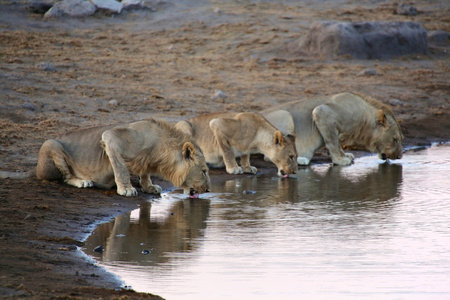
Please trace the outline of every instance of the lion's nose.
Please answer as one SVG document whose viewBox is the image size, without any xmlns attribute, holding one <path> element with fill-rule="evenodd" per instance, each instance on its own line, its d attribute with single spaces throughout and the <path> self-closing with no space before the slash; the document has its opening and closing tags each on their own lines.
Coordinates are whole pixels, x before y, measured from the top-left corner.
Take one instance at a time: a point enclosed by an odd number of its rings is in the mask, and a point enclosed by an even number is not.
<svg viewBox="0 0 450 300">
<path fill-rule="evenodd" d="M 387 155 L 384 153 L 382 153 L 381 156 L 382 160 L 386 160 L 387 159 Z"/>
<path fill-rule="evenodd" d="M 284 170 L 280 170 L 281 175 L 284 175 L 282 176 L 286 175 L 285 171 Z"/>
</svg>

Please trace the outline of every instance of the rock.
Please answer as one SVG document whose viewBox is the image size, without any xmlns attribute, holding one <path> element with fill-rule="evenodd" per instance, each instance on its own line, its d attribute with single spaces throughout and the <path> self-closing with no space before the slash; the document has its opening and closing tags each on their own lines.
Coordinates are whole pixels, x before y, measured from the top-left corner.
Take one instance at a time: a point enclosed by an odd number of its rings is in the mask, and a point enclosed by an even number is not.
<svg viewBox="0 0 450 300">
<path fill-rule="evenodd" d="M 98 245 L 100 246 L 95 247 L 93 251 L 99 253 L 103 253 L 104 251 L 104 249 L 102 245 Z"/>
<path fill-rule="evenodd" d="M 211 99 L 215 100 L 219 99 L 223 99 L 227 98 L 227 95 L 223 92 L 219 90 L 216 90 L 214 94 L 211 98 Z"/>
<path fill-rule="evenodd" d="M 398 99 L 391 99 L 390 101 L 389 99 L 389 104 L 393 106 L 403 106 L 403 102 Z"/>
<path fill-rule="evenodd" d="M 52 72 L 56 71 L 56 67 L 52 64 L 50 63 L 42 62 L 35 65 L 35 69 L 42 70 L 50 72 Z"/>
<path fill-rule="evenodd" d="M 29 214 L 23 219 L 26 220 L 36 220 L 36 217 L 31 214 Z"/>
<path fill-rule="evenodd" d="M 34 1 L 30 1 L 27 7 L 28 11 L 39 14 L 45 14 L 54 4 L 47 1 L 44 1 L 36 0 Z"/>
<path fill-rule="evenodd" d="M 377 75 L 377 73 L 375 69 L 366 69 L 362 71 L 357 74 L 359 76 L 372 76 Z"/>
<path fill-rule="evenodd" d="M 144 8 L 143 0 L 122 0 L 121 4 L 122 2 L 123 9 L 137 9 Z"/>
<path fill-rule="evenodd" d="M 353 58 L 366 59 L 381 59 L 410 54 L 427 54 L 427 35 L 426 31 L 419 23 L 413 22 L 344 22 L 330 21 L 328 22 L 314 22 L 306 36 L 303 37 L 291 46 L 292 51 L 308 55 L 322 55 L 328 57 L 333 57 L 347 55 Z"/>
<path fill-rule="evenodd" d="M 64 0 L 64 1 L 56 3 L 50 10 L 45 13 L 44 18 L 58 18 L 63 16 L 76 17 L 84 17 L 93 15 L 96 11 L 96 6 L 89 1 L 83 0 Z"/>
<path fill-rule="evenodd" d="M 108 102 L 108 105 L 115 108 L 116 107 L 119 105 L 118 101 L 115 99 L 111 100 Z"/>
<path fill-rule="evenodd" d="M 407 3 L 403 3 L 399 4 L 396 10 L 396 14 L 401 15 L 414 16 L 418 14 L 418 10 L 413 6 Z"/>
<path fill-rule="evenodd" d="M 113 0 L 90 0 L 95 6 L 97 9 L 106 13 L 115 13 L 119 14 L 122 10 L 123 8 L 123 4 L 120 2 Z"/>
<path fill-rule="evenodd" d="M 440 44 L 447 44 L 450 40 L 450 35 L 448 32 L 441 30 L 437 30 L 435 31 L 431 31 L 427 33 L 427 37 L 429 42 L 431 43 Z"/>
<path fill-rule="evenodd" d="M 29 102 L 27 102 L 23 104 L 22 107 L 27 110 L 34 111 L 36 111 L 36 107 L 31 103 Z"/>
</svg>

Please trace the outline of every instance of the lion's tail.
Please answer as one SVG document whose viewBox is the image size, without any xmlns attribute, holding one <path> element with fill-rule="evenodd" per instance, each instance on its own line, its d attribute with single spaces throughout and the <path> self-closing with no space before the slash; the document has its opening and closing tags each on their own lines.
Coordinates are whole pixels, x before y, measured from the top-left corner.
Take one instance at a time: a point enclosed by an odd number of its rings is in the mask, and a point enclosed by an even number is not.
<svg viewBox="0 0 450 300">
<path fill-rule="evenodd" d="M 6 178 L 15 179 L 27 179 L 32 178 L 36 176 L 36 168 L 33 168 L 32 170 L 24 172 L 18 172 L 4 171 L 0 171 L 0 178 L 3 179 L 8 179 Z"/>
</svg>

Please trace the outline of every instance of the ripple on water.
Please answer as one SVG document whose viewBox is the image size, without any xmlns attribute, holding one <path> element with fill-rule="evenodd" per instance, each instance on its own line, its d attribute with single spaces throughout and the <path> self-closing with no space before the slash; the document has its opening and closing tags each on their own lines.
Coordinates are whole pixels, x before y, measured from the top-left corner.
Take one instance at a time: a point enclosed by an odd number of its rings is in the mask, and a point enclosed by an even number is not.
<svg viewBox="0 0 450 300">
<path fill-rule="evenodd" d="M 99 260 L 100 264 L 122 277 L 134 290 L 151 292 L 171 299 L 296 299 L 300 296 L 309 299 L 450 299 L 450 214 L 450 196 L 448 175 L 450 171 L 449 144 L 424 150 L 407 152 L 401 160 L 384 163 L 374 156 L 357 159 L 351 167 L 323 165 L 300 168 L 297 178 L 281 179 L 272 175 L 238 176 L 233 180 L 213 185 L 213 193 L 202 195 L 203 199 L 191 200 L 172 193 L 165 194 L 162 198 L 141 206 L 139 210 L 117 217 L 112 223 L 100 225 L 86 243 L 85 252 Z M 93 247 L 103 245 L 105 251 L 101 254 L 92 252 Z M 142 255 L 144 249 L 153 249 L 146 254 Z"/>
</svg>

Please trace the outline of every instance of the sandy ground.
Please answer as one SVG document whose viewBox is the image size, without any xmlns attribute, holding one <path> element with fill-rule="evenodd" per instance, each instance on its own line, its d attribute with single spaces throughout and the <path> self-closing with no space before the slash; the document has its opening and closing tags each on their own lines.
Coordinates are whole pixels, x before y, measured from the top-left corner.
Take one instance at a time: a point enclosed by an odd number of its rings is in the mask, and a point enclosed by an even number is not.
<svg viewBox="0 0 450 300">
<path fill-rule="evenodd" d="M 365 93 L 391 105 L 402 126 L 406 146 L 427 145 L 433 142 L 450 140 L 449 102 L 450 98 L 450 44 L 431 45 L 429 55 L 416 55 L 388 60 L 354 60 L 344 57 L 332 61 L 317 57 L 297 57 L 286 51 L 286 45 L 306 33 L 313 20 L 368 21 L 373 20 L 418 21 L 428 30 L 443 30 L 450 32 L 450 6 L 447 1 L 414 1 L 420 13 L 416 16 L 401 16 L 393 13 L 394 5 L 389 1 L 192 1 L 158 1 L 148 2 L 152 9 L 125 12 L 117 16 L 98 15 L 83 19 L 43 20 L 41 15 L 26 11 L 27 0 L 10 1 L 0 0 L 0 170 L 26 170 L 36 165 L 38 152 L 43 141 L 72 129 L 89 125 L 128 122 L 153 116 L 175 121 L 202 113 L 218 111 L 257 111 L 291 100 L 346 91 Z M 148 298 L 159 297 L 120 289 L 120 281 L 82 256 L 77 248 L 98 223 L 135 208 L 148 198 L 144 195 L 131 199 L 117 196 L 114 190 L 80 190 L 63 184 L 36 180 L 13 181 L 0 179 L 0 296 L 43 298 L 118 298 L 123 296 Z M 223 170 L 212 171 L 212 180 L 223 180 L 227 178 Z M 357 74 L 369 68 L 376 69 L 375 76 L 361 76 Z M 215 90 L 221 90 L 228 97 L 214 99 Z M 164 188 L 171 189 L 170 183 L 158 181 Z M 269 167 L 263 162 L 258 163 L 263 169 Z M 110 100 L 116 100 L 119 105 L 112 105 Z"/>
</svg>

